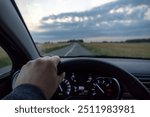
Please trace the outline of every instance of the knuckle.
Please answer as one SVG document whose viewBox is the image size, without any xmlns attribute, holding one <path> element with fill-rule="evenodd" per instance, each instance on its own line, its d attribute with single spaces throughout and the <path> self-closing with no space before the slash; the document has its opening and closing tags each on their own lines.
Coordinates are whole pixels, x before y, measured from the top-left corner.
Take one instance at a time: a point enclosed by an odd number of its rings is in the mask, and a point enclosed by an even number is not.
<svg viewBox="0 0 150 117">
<path fill-rule="evenodd" d="M 43 64 L 44 62 L 45 61 L 41 58 L 39 58 L 35 60 L 35 63 L 39 65 L 39 64 Z"/>
<path fill-rule="evenodd" d="M 33 60 L 31 60 L 26 63 L 27 66 L 32 64 L 33 62 Z"/>
</svg>

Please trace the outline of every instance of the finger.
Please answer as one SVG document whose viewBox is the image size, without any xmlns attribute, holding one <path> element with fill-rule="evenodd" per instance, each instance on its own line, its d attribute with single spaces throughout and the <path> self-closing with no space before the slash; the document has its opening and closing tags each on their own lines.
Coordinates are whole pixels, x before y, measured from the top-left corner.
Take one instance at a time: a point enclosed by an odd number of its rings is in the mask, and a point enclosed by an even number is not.
<svg viewBox="0 0 150 117">
<path fill-rule="evenodd" d="M 45 56 L 43 57 L 41 58 L 43 59 L 47 59 L 45 60 L 52 58 L 49 56 Z"/>
<path fill-rule="evenodd" d="M 61 83 L 65 77 L 65 72 L 62 73 L 62 74 L 58 76 L 59 80 L 59 83 Z"/>
<path fill-rule="evenodd" d="M 49 60 L 49 63 L 53 64 L 57 69 L 57 66 L 60 61 L 60 60 L 59 56 L 55 56 L 51 57 L 47 56 L 45 56 L 42 58 L 40 59 L 44 59 L 43 60 L 48 62 Z"/>
<path fill-rule="evenodd" d="M 57 66 L 60 61 L 60 57 L 58 56 L 54 56 L 50 58 L 56 67 L 57 67 Z"/>
</svg>

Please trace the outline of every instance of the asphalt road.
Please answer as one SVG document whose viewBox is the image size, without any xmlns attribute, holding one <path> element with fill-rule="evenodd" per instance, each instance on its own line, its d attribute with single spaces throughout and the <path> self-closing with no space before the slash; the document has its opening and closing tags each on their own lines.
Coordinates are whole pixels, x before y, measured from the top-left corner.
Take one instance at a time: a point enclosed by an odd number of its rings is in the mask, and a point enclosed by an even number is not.
<svg viewBox="0 0 150 117">
<path fill-rule="evenodd" d="M 45 55 L 51 56 L 55 55 L 62 56 L 89 56 L 93 54 L 91 53 L 85 48 L 81 47 L 78 43 L 74 43 L 74 44 L 68 46 L 57 50 L 51 52 Z"/>
</svg>

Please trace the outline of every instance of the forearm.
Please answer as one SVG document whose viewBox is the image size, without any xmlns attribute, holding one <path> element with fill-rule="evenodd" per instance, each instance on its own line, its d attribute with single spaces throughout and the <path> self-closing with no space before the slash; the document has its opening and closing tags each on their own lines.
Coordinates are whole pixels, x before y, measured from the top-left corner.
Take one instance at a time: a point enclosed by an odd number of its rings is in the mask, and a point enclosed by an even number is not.
<svg viewBox="0 0 150 117">
<path fill-rule="evenodd" d="M 33 85 L 27 84 L 23 84 L 17 87 L 9 94 L 2 99 L 4 100 L 42 100 L 46 99 L 42 91 L 37 87 Z"/>
</svg>

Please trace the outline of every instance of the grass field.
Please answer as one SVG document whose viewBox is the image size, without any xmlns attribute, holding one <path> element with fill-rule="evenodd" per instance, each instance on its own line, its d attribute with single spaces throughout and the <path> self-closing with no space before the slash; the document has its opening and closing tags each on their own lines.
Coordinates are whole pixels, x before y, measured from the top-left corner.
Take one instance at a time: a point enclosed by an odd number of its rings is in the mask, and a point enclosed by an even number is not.
<svg viewBox="0 0 150 117">
<path fill-rule="evenodd" d="M 82 46 L 88 49 L 88 50 L 96 55 L 105 56 L 110 56 L 127 57 L 145 58 L 150 58 L 150 43 L 84 43 L 80 45 Z M 71 44 L 68 43 L 46 43 L 42 44 L 37 44 L 37 46 L 42 56 L 42 54 L 45 54 L 51 52 L 51 51 L 59 49 L 67 46 Z M 0 68 L 11 64 L 11 61 L 7 55 L 1 47 L 0 49 Z"/>
<path fill-rule="evenodd" d="M 45 43 L 43 44 L 37 44 L 37 47 L 39 51 L 41 54 L 45 54 L 58 49 L 65 47 L 71 44 L 67 43 Z"/>
<path fill-rule="evenodd" d="M 11 65 L 11 60 L 10 59 L 4 50 L 0 47 L 0 68 L 4 67 L 5 66 Z"/>
<path fill-rule="evenodd" d="M 144 58 L 150 58 L 150 43 L 85 43 L 81 45 L 86 48 L 91 52 L 97 55 L 104 56 L 112 56 L 125 57 L 129 57 Z"/>
</svg>

